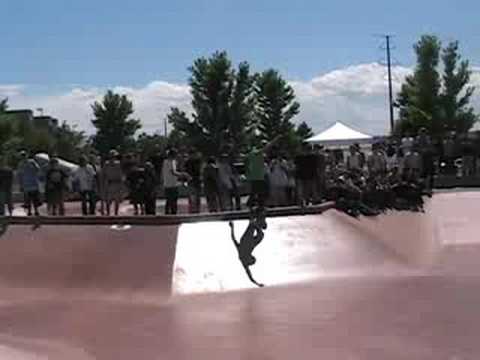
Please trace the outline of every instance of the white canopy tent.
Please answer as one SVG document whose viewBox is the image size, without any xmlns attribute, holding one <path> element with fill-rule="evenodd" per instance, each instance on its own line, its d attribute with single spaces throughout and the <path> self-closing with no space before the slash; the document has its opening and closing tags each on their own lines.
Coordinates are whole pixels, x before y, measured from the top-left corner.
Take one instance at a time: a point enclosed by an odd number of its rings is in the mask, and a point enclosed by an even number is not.
<svg viewBox="0 0 480 360">
<path fill-rule="evenodd" d="M 364 144 L 369 144 L 374 141 L 374 137 L 355 130 L 345 125 L 340 122 L 336 122 L 336 123 L 324 131 L 306 140 L 310 143 L 327 146 L 346 146 L 351 145 L 355 143 Z"/>
</svg>

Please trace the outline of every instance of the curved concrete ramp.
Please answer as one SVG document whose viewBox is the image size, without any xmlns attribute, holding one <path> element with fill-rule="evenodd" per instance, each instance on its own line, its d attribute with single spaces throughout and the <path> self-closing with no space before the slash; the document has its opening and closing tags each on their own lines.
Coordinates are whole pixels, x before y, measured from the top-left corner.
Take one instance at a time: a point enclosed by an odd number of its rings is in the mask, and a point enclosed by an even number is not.
<svg viewBox="0 0 480 360">
<path fill-rule="evenodd" d="M 135 228 L 114 230 L 109 227 L 43 227 L 35 231 L 27 227 L 13 226 L 0 240 L 0 359 L 135 359 L 218 360 L 222 359 L 277 360 L 304 359 L 379 360 L 387 359 L 464 360 L 480 358 L 480 311 L 480 279 L 478 225 L 479 193 L 437 194 L 429 204 L 426 215 L 395 214 L 385 218 L 353 220 L 332 210 L 322 215 L 271 220 L 266 238 L 255 252 L 259 263 L 252 268 L 256 277 L 272 287 L 215 293 L 219 290 L 240 290 L 250 286 L 239 264 L 225 223 L 185 225 L 179 228 Z M 197 293 L 189 296 L 175 296 L 164 302 L 172 291 L 177 294 Z M 245 224 L 237 223 L 238 234 Z"/>
<path fill-rule="evenodd" d="M 172 266 L 175 255 L 175 248 L 178 228 L 174 226 L 155 228 L 136 227 L 132 228 L 117 228 L 110 226 L 44 226 L 34 231 L 28 226 L 10 226 L 0 240 L 0 283 L 2 287 L 64 291 L 96 291 L 108 293 L 123 292 L 137 293 L 154 292 L 157 296 L 161 294 L 170 295 L 171 289 Z"/>
<path fill-rule="evenodd" d="M 230 238 L 230 231 L 227 222 L 208 222 L 156 227 L 136 226 L 131 227 L 97 226 L 43 226 L 35 230 L 28 226 L 12 225 L 0 240 L 0 285 L 13 288 L 38 289 L 61 291 L 95 291 L 107 293 L 121 293 L 163 295 L 226 291 L 254 287 L 246 277 Z M 271 286 L 307 281 L 323 277 L 390 276 L 408 275 L 430 272 L 455 271 L 463 268 L 462 273 L 475 273 L 477 264 L 459 260 L 459 254 L 474 249 L 477 241 L 476 217 L 480 210 L 480 193 L 448 193 L 437 195 L 427 201 L 425 213 L 395 212 L 375 218 L 353 219 L 332 209 L 320 215 L 297 216 L 269 219 L 269 226 L 264 240 L 254 252 L 259 262 L 251 268 L 257 280 Z M 236 221 L 235 226 L 238 239 L 246 226 L 246 221 Z"/>
</svg>

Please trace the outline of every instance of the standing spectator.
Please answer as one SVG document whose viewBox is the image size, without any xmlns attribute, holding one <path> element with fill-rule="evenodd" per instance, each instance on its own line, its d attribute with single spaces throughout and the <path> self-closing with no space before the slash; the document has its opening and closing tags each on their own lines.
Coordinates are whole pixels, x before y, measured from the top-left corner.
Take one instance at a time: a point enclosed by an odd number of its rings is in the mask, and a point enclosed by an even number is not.
<svg viewBox="0 0 480 360">
<path fill-rule="evenodd" d="M 347 158 L 347 170 L 352 171 L 358 173 L 362 171 L 362 158 L 360 154 L 354 145 L 351 145 L 349 149 L 350 153 Z"/>
<path fill-rule="evenodd" d="M 288 168 L 285 160 L 283 160 L 277 156 L 274 156 L 270 164 L 269 174 L 270 188 L 270 205 L 276 207 L 280 206 L 284 206 L 287 204 L 287 200 L 288 172 Z"/>
<path fill-rule="evenodd" d="M 232 196 L 235 202 L 235 210 L 240 211 L 241 209 L 241 200 L 240 187 L 241 185 L 240 174 L 235 164 L 233 157 L 231 157 L 230 161 L 232 172 Z"/>
<path fill-rule="evenodd" d="M 191 151 L 190 155 L 185 163 L 185 171 L 189 176 L 188 189 L 189 213 L 199 213 L 201 204 L 201 154 L 197 151 Z"/>
<path fill-rule="evenodd" d="M 51 215 L 55 216 L 58 215 L 62 216 L 65 215 L 65 208 L 64 204 L 65 198 L 65 194 L 67 187 L 68 174 L 60 167 L 58 159 L 53 156 L 50 160 L 50 166 L 46 174 L 46 181 L 45 188 L 47 196 L 47 202 L 51 210 Z"/>
<path fill-rule="evenodd" d="M 105 212 L 105 199 L 103 185 L 102 161 L 100 156 L 91 155 L 89 158 L 89 164 L 94 169 L 95 175 L 93 186 L 93 190 L 94 194 L 93 198 L 94 200 L 94 210 L 96 210 L 97 201 L 100 201 L 100 212 L 103 216 Z"/>
<path fill-rule="evenodd" d="M 353 144 L 353 145 L 355 149 L 356 153 L 358 153 L 360 157 L 360 169 L 364 169 L 367 161 L 365 152 L 363 151 L 362 150 L 359 143 L 358 143 Z"/>
<path fill-rule="evenodd" d="M 386 158 L 387 171 L 389 172 L 394 169 L 396 168 L 398 171 L 398 166 L 397 151 L 394 145 L 395 144 L 390 143 L 387 147 L 385 152 Z"/>
<path fill-rule="evenodd" d="M 176 158 L 177 154 L 175 150 L 172 149 L 167 152 L 167 158 L 163 162 L 162 171 L 163 185 L 166 199 L 165 210 L 165 214 L 169 215 L 173 215 L 177 214 L 178 208 L 177 204 L 178 200 L 178 195 L 179 179 L 182 175 L 177 169 L 177 163 Z"/>
<path fill-rule="evenodd" d="M 369 171 L 370 177 L 376 177 L 380 176 L 381 177 L 385 176 L 386 172 L 386 161 L 385 156 L 378 144 L 374 144 L 372 147 L 372 153 L 368 159 L 367 163 Z"/>
<path fill-rule="evenodd" d="M 39 166 L 32 156 L 28 157 L 26 152 L 22 151 L 20 154 L 21 159 L 18 168 L 18 177 L 21 191 L 24 193 L 24 201 L 28 216 L 32 216 L 32 206 L 34 211 L 34 216 L 39 216 L 38 208 L 40 204 L 39 182 L 40 170 Z"/>
<path fill-rule="evenodd" d="M 283 160 L 284 160 L 286 164 L 287 174 L 287 180 L 288 178 L 287 185 L 287 204 L 290 205 L 294 205 L 296 202 L 296 192 L 295 165 L 294 161 L 292 159 L 284 157 Z"/>
<path fill-rule="evenodd" d="M 217 164 L 218 170 L 218 181 L 220 196 L 220 205 L 221 211 L 233 211 L 233 205 L 232 198 L 234 185 L 233 184 L 233 177 L 234 179 L 232 168 L 230 162 L 229 155 L 223 152 Z"/>
<path fill-rule="evenodd" d="M 130 200 L 133 205 L 134 209 L 134 215 L 145 215 L 145 210 L 146 184 L 145 172 L 144 168 L 134 163 L 129 169 L 128 175 L 126 177 L 126 182 L 129 190 L 129 194 Z"/>
<path fill-rule="evenodd" d="M 317 200 L 318 202 L 325 193 L 326 166 L 327 161 L 326 159 L 326 155 L 324 151 L 324 147 L 320 145 L 314 145 L 314 151 L 317 161 L 316 170 L 317 168 L 317 173 L 316 177 L 317 181 L 316 186 Z"/>
<path fill-rule="evenodd" d="M 81 157 L 79 163 L 79 168 L 75 172 L 73 176 L 74 181 L 78 182 L 79 192 L 81 197 L 82 209 L 82 215 L 95 215 L 96 195 L 95 189 L 96 183 L 96 173 L 93 166 L 87 162 L 86 157 Z"/>
<path fill-rule="evenodd" d="M 119 153 L 115 150 L 111 150 L 109 154 L 109 160 L 105 164 L 103 170 L 103 183 L 105 196 L 106 208 L 106 212 L 109 217 L 112 203 L 114 204 L 114 214 L 118 216 L 120 204 L 123 200 L 124 194 L 124 179 L 125 179 L 119 157 Z"/>
<path fill-rule="evenodd" d="M 156 194 L 157 179 L 154 166 L 151 162 L 147 161 L 145 164 L 145 215 L 156 215 L 156 204 L 157 192 Z"/>
<path fill-rule="evenodd" d="M 449 134 L 445 139 L 443 145 L 443 153 L 444 157 L 443 161 L 445 165 L 446 172 L 449 176 L 450 175 L 454 174 L 456 170 L 455 167 L 455 158 L 456 154 L 454 134 Z"/>
<path fill-rule="evenodd" d="M 422 172 L 422 158 L 418 150 L 418 145 L 414 144 L 409 152 L 405 155 L 404 164 L 404 177 L 407 181 L 416 182 L 420 179 Z"/>
<path fill-rule="evenodd" d="M 218 168 L 215 159 L 212 157 L 210 157 L 203 171 L 203 177 L 204 189 L 207 202 L 208 210 L 210 212 L 217 212 L 219 208 L 219 196 L 220 198 L 218 183 Z"/>
<path fill-rule="evenodd" d="M 317 160 L 316 156 L 312 151 L 308 144 L 304 144 L 302 153 L 295 158 L 298 199 L 300 207 L 315 203 L 317 200 L 317 189 L 316 185 L 317 169 Z"/>
<path fill-rule="evenodd" d="M 0 156 L 0 216 L 5 216 L 6 212 L 5 211 L 5 207 L 7 207 L 9 216 L 12 216 L 13 212 L 12 194 L 13 178 L 13 170 L 8 166 L 5 158 Z"/>
<path fill-rule="evenodd" d="M 463 171 L 462 175 L 465 176 L 473 176 L 475 173 L 475 154 L 474 150 L 473 145 L 470 140 L 466 139 L 462 142 L 462 169 Z"/>
<path fill-rule="evenodd" d="M 267 169 L 265 165 L 265 155 L 282 137 L 278 136 L 269 143 L 264 144 L 262 147 L 253 146 L 251 151 L 247 154 L 246 161 L 246 177 L 250 187 L 250 197 L 248 201 L 249 207 L 252 207 L 256 205 L 262 208 L 264 207 L 266 199 L 268 195 Z"/>
<path fill-rule="evenodd" d="M 432 142 L 430 138 L 427 133 L 427 128 L 421 128 L 417 137 L 416 142 L 416 146 L 421 156 L 422 168 L 422 172 L 421 176 L 424 180 L 424 184 L 427 191 L 429 192 L 433 189 L 434 181 L 435 170 L 434 159 L 434 150 Z"/>
</svg>

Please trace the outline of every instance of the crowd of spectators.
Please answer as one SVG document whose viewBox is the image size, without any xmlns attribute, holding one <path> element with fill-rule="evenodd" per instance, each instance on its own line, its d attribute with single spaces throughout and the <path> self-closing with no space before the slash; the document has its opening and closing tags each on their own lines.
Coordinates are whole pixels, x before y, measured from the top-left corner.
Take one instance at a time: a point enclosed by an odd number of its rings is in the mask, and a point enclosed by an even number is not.
<svg viewBox="0 0 480 360">
<path fill-rule="evenodd" d="M 269 144 L 254 147 L 241 158 L 233 156 L 229 149 L 222 149 L 216 157 L 205 157 L 195 150 L 179 153 L 173 147 L 146 160 L 133 153 L 121 154 L 112 149 L 105 160 L 97 156 L 80 156 L 77 169 L 70 171 L 62 166 L 57 157 L 52 156 L 47 166 L 40 166 L 34 155 L 22 150 L 20 160 L 15 170 L 8 167 L 5 157 L 0 157 L 0 215 L 13 212 L 12 190 L 14 181 L 18 182 L 19 188 L 23 195 L 23 206 L 28 215 L 39 215 L 39 207 L 46 203 L 48 215 L 65 215 L 65 200 L 79 199 L 83 215 L 118 215 L 121 203 L 128 200 L 133 206 L 135 215 L 155 215 L 158 209 L 157 200 L 162 193 L 164 199 L 163 212 L 170 215 L 178 214 L 178 198 L 183 194 L 188 198 L 188 213 L 202 212 L 202 197 L 206 198 L 206 208 L 210 212 L 239 210 L 243 207 L 257 205 L 274 207 L 317 204 L 326 200 L 333 200 L 352 211 L 377 212 L 390 207 L 399 207 L 398 199 L 408 200 L 411 206 L 417 206 L 419 195 L 431 193 L 436 174 L 460 175 L 475 176 L 477 155 L 473 144 L 457 138 L 452 134 L 435 141 L 423 129 L 414 137 L 380 140 L 371 145 L 353 144 L 346 150 L 328 148 L 318 145 L 305 144 L 299 154 L 291 156 L 276 145 L 277 139 Z M 242 201 L 245 194 L 249 197 L 247 202 Z"/>
</svg>

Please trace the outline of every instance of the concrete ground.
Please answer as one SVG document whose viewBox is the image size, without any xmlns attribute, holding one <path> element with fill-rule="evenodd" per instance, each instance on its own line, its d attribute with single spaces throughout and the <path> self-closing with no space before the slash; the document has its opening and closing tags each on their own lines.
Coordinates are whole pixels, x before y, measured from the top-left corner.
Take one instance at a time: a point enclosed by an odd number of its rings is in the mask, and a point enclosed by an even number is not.
<svg viewBox="0 0 480 360">
<path fill-rule="evenodd" d="M 480 358 L 480 313 L 477 308 L 480 301 L 480 245 L 478 215 L 480 208 L 480 192 L 449 192 L 435 195 L 427 204 L 425 214 L 409 213 L 393 213 L 373 219 L 354 220 L 333 210 L 320 215 L 270 219 L 265 239 L 254 253 L 259 262 L 251 268 L 255 277 L 266 284 L 265 288 L 257 288 L 248 281 L 239 262 L 225 223 L 203 223 L 153 228 L 140 227 L 122 228 L 107 226 L 43 226 L 35 231 L 27 226 L 11 226 L 0 240 L 0 357 L 8 359 L 337 359 L 353 360 L 398 359 L 472 360 Z M 247 224 L 236 221 L 237 237 Z"/>
</svg>

